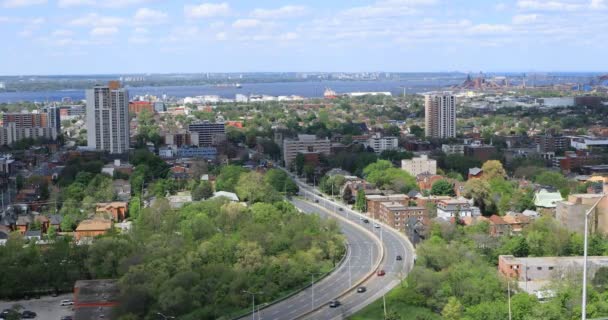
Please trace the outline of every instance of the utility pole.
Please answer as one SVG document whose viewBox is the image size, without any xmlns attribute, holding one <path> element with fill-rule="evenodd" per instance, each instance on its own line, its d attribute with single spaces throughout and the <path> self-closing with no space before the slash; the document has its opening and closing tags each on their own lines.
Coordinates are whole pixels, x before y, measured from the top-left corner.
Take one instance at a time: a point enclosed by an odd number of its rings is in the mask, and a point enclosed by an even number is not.
<svg viewBox="0 0 608 320">
<path fill-rule="evenodd" d="M 311 310 L 314 310 L 314 277 L 315 275 L 319 275 L 322 273 L 310 273 L 311 277 Z"/>
<path fill-rule="evenodd" d="M 252 320 L 255 320 L 255 295 L 258 294 L 263 294 L 263 292 L 253 292 L 245 290 L 241 291 L 244 293 L 250 294 L 252 297 Z"/>
<path fill-rule="evenodd" d="M 510 279 L 508 279 L 508 304 L 509 320 L 513 319 L 512 318 L 511 301 L 510 283 Z"/>
<path fill-rule="evenodd" d="M 587 293 L 587 276 L 588 254 L 588 240 L 589 216 L 594 212 L 596 208 L 599 204 L 608 194 L 603 193 L 599 199 L 595 203 L 585 214 L 584 237 L 584 247 L 583 270 L 583 277 L 582 298 L 582 302 L 581 319 L 586 320 L 586 315 Z"/>
</svg>

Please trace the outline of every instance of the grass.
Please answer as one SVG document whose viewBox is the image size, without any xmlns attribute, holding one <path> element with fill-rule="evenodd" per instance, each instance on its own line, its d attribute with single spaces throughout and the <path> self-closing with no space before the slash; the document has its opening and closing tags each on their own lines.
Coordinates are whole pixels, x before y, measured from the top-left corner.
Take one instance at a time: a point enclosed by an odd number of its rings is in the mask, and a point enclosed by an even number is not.
<svg viewBox="0 0 608 320">
<path fill-rule="evenodd" d="M 401 320 L 414 320 L 418 319 L 431 320 L 438 320 L 442 319 L 439 315 L 426 308 L 417 306 L 410 305 L 403 299 L 405 288 L 398 286 L 386 294 L 387 313 L 395 313 L 399 315 Z M 349 320 L 376 320 L 383 319 L 384 315 L 383 310 L 383 304 L 382 299 L 378 299 L 349 318 Z"/>
</svg>

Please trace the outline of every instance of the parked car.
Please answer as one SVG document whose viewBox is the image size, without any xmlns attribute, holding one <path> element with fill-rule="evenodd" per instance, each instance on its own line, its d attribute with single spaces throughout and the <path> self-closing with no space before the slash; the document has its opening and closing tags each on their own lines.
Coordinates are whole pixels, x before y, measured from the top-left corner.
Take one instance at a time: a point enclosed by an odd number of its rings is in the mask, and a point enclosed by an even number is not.
<svg viewBox="0 0 608 320">
<path fill-rule="evenodd" d="M 362 286 L 360 287 L 358 287 L 357 290 L 358 293 L 362 293 L 366 292 L 366 287 Z"/>
<path fill-rule="evenodd" d="M 36 318 L 37 314 L 35 312 L 27 310 L 24 310 L 21 315 L 22 318 L 25 319 L 32 319 Z"/>
<path fill-rule="evenodd" d="M 60 305 L 63 306 L 69 306 L 74 304 L 75 303 L 71 300 L 62 300 Z"/>
<path fill-rule="evenodd" d="M 4 309 L 0 314 L 0 319 L 16 319 L 20 318 L 20 313 L 12 309 Z"/>
<path fill-rule="evenodd" d="M 382 269 L 377 271 L 377 276 L 384 276 L 386 274 L 384 270 Z"/>
<path fill-rule="evenodd" d="M 397 255 L 396 258 L 397 261 L 401 261 L 402 260 L 402 256 L 401 255 Z"/>
<path fill-rule="evenodd" d="M 329 307 L 332 308 L 336 308 L 340 306 L 341 304 L 339 300 L 332 300 L 331 302 L 330 300 Z"/>
</svg>

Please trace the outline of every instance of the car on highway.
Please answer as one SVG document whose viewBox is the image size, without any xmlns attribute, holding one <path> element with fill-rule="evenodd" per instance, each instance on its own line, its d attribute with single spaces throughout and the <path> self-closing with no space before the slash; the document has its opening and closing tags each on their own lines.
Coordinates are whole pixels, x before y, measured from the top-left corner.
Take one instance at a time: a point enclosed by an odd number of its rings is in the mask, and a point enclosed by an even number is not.
<svg viewBox="0 0 608 320">
<path fill-rule="evenodd" d="M 361 286 L 357 288 L 357 293 L 362 293 L 366 292 L 366 287 L 362 286 Z"/>
<path fill-rule="evenodd" d="M 364 224 L 365 223 L 369 223 L 369 220 L 367 219 L 363 219 Z"/>
<path fill-rule="evenodd" d="M 341 304 L 339 300 L 332 300 L 331 302 L 330 300 L 329 307 L 332 308 L 336 308 L 340 306 Z"/>
<path fill-rule="evenodd" d="M 20 318 L 20 314 L 15 310 L 11 309 L 4 309 L 0 314 L 0 319 L 18 319 Z"/>
<path fill-rule="evenodd" d="M 376 223 L 374 223 L 374 227 L 376 228 L 380 228 L 380 225 Z"/>
<path fill-rule="evenodd" d="M 69 306 L 74 304 L 75 303 L 71 300 L 62 300 L 60 304 L 62 306 Z"/>
<path fill-rule="evenodd" d="M 24 310 L 21 314 L 21 318 L 24 319 L 32 319 L 36 318 L 37 314 L 35 312 L 27 310 Z"/>
<path fill-rule="evenodd" d="M 61 319 L 59 320 L 73 320 L 73 317 L 68 315 L 69 316 L 65 316 L 61 317 Z"/>
<path fill-rule="evenodd" d="M 319 200 L 317 199 L 315 199 L 315 203 L 319 203 Z"/>
<path fill-rule="evenodd" d="M 338 208 L 339 211 L 343 211 L 343 208 Z"/>
<path fill-rule="evenodd" d="M 377 271 L 377 276 L 384 276 L 386 274 L 384 270 L 382 269 Z"/>
<path fill-rule="evenodd" d="M 401 261 L 402 260 L 402 256 L 401 255 L 397 255 L 396 258 L 397 261 Z"/>
</svg>

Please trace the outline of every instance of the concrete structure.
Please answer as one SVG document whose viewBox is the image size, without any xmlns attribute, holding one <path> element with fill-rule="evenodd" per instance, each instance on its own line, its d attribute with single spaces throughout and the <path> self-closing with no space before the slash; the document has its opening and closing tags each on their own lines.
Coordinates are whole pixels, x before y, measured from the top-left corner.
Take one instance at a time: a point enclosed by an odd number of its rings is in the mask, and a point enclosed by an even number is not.
<svg viewBox="0 0 608 320">
<path fill-rule="evenodd" d="M 537 147 L 537 151 L 541 153 L 554 152 L 560 150 L 565 150 L 568 146 L 569 139 L 565 136 L 549 135 L 537 135 L 533 137 Z"/>
<path fill-rule="evenodd" d="M 128 103 L 129 99 L 128 91 L 120 86 L 120 82 L 112 81 L 105 86 L 100 85 L 86 91 L 86 100 L 87 104 L 86 120 L 88 147 L 95 150 L 106 151 L 113 154 L 121 154 L 127 152 L 129 148 L 130 138 Z"/>
<path fill-rule="evenodd" d="M 463 155 L 464 153 L 464 149 L 465 145 L 461 144 L 443 144 L 442 147 L 442 151 L 446 154 L 458 154 Z"/>
<path fill-rule="evenodd" d="M 416 158 L 406 160 L 402 160 L 401 168 L 410 174 L 415 177 L 423 173 L 428 173 L 432 175 L 435 175 L 437 171 L 437 165 L 436 160 L 429 159 L 427 155 L 423 155 Z"/>
<path fill-rule="evenodd" d="M 61 132 L 61 123 L 60 108 L 56 106 L 52 105 L 43 108 L 42 110 L 47 117 L 47 127 L 55 128 L 56 132 L 59 133 Z"/>
<path fill-rule="evenodd" d="M 386 150 L 393 150 L 398 148 L 398 137 L 387 136 L 383 137 L 382 135 L 378 133 L 371 136 L 367 141 L 365 145 L 374 149 L 374 152 L 378 154 Z"/>
<path fill-rule="evenodd" d="M 218 144 L 222 139 L 225 140 L 225 125 L 223 122 L 219 123 L 214 123 L 207 121 L 195 123 L 189 125 L 189 130 L 191 134 L 192 145 L 203 146 L 210 146 Z"/>
<path fill-rule="evenodd" d="M 427 137 L 442 138 L 456 137 L 456 97 L 449 92 L 445 92 L 440 94 L 433 94 L 425 95 L 425 134 Z"/>
<path fill-rule="evenodd" d="M 552 281 L 563 281 L 562 279 L 570 275 L 578 276 L 582 272 L 583 256 L 567 257 L 515 257 L 511 255 L 501 255 L 498 259 L 498 270 L 503 276 L 518 280 L 520 288 L 530 293 L 536 293 L 536 291 L 542 289 Z M 601 267 L 608 267 L 608 256 L 590 256 L 588 259 L 588 273 L 589 279 L 593 279 L 596 271 Z"/>
<path fill-rule="evenodd" d="M 556 202 L 556 208 L 555 217 L 564 227 L 573 232 L 584 233 L 584 227 L 585 213 L 603 196 L 600 194 L 573 194 L 568 196 L 567 200 Z M 608 234 L 608 199 L 604 198 L 600 202 L 590 217 L 589 232 L 594 233 Z"/>
<path fill-rule="evenodd" d="M 59 114 L 57 109 L 54 107 L 47 112 L 39 113 L 7 113 L 3 114 L 2 128 L 0 126 L 0 145 L 11 145 L 21 140 L 30 138 L 33 139 L 39 139 L 56 140 L 60 129 Z"/>
<path fill-rule="evenodd" d="M 331 143 L 329 139 L 319 139 L 314 135 L 299 134 L 297 139 L 284 139 L 283 144 L 283 158 L 285 162 L 285 167 L 290 168 L 298 153 L 307 154 L 320 154 L 329 155 L 330 153 Z"/>
<path fill-rule="evenodd" d="M 475 207 L 470 204 L 469 201 L 464 200 L 452 199 L 447 200 L 441 200 L 437 202 L 437 217 L 446 220 L 448 220 L 457 216 L 460 218 L 467 217 L 478 216 L 481 214 L 478 208 Z"/>
<path fill-rule="evenodd" d="M 193 145 L 191 138 L 191 134 L 186 132 L 182 132 L 180 133 L 167 133 L 163 135 L 163 141 L 165 145 L 178 147 L 187 146 Z"/>
</svg>

